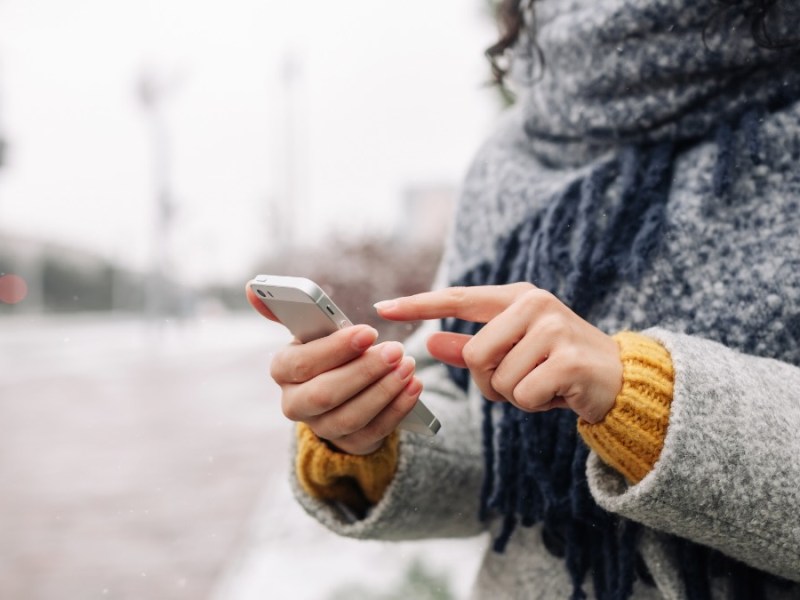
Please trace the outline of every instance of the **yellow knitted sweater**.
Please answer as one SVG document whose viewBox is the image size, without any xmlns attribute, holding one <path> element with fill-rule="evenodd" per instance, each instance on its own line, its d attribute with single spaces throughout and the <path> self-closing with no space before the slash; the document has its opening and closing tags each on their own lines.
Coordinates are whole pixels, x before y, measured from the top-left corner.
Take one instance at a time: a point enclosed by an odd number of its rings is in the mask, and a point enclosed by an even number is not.
<svg viewBox="0 0 800 600">
<path fill-rule="evenodd" d="M 630 483 L 638 483 L 651 471 L 660 455 L 667 429 L 673 392 L 674 371 L 668 350 L 650 338 L 633 332 L 622 332 L 613 337 L 619 345 L 623 369 L 623 384 L 614 406 L 602 421 L 592 424 L 580 419 L 577 428 L 586 443 L 601 459 L 624 475 Z M 338 452 L 316 436 L 305 424 L 297 426 L 298 447 L 296 461 L 297 478 L 307 493 L 319 499 L 342 502 L 358 510 L 376 504 L 390 484 L 397 466 L 399 437 L 396 433 L 389 437 L 380 449 L 370 455 L 356 456 Z"/>
</svg>

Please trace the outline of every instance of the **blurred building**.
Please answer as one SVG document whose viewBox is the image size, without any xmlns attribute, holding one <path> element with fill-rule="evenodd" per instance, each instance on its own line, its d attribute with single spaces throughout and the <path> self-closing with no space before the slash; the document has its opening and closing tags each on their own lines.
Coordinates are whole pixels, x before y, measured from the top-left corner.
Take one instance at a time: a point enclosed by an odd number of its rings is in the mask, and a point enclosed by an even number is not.
<svg viewBox="0 0 800 600">
<path fill-rule="evenodd" d="M 141 310 L 143 302 L 143 275 L 124 269 L 97 254 L 79 248 L 4 232 L 0 236 L 0 274 L 14 274 L 24 278 L 28 288 L 28 295 L 20 304 L 10 305 L 0 304 L 0 314 L 12 312 L 62 312 L 124 310 Z"/>
</svg>

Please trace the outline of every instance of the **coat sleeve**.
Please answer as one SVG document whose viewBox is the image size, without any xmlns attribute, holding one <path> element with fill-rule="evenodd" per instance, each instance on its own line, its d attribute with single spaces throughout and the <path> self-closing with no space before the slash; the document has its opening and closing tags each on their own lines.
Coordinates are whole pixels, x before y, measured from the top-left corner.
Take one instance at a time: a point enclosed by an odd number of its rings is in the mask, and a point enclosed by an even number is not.
<svg viewBox="0 0 800 600">
<path fill-rule="evenodd" d="M 334 532 L 347 537 L 389 540 L 406 540 L 439 537 L 464 537 L 479 534 L 484 528 L 478 517 L 479 492 L 483 476 L 483 468 L 479 427 L 465 395 L 449 378 L 444 367 L 430 356 L 425 349 L 425 339 L 437 326 L 436 322 L 427 322 L 406 343 L 407 352 L 417 359 L 417 375 L 425 385 L 421 398 L 441 422 L 441 429 L 435 437 L 428 437 L 401 432 L 398 467 L 394 478 L 380 501 L 371 508 L 365 519 L 357 520 L 335 505 L 316 499 L 304 492 L 295 474 L 291 475 L 294 495 L 308 513 Z"/>
<path fill-rule="evenodd" d="M 654 329 L 644 332 L 664 345 L 671 354 L 675 376 L 671 413 L 663 449 L 654 469 L 635 485 L 629 485 L 622 476 L 592 454 L 587 465 L 588 483 L 598 503 L 606 509 L 653 528 L 718 549 L 725 554 L 757 568 L 794 581 L 800 581 L 800 368 L 779 361 L 746 355 L 701 338 Z"/>
</svg>

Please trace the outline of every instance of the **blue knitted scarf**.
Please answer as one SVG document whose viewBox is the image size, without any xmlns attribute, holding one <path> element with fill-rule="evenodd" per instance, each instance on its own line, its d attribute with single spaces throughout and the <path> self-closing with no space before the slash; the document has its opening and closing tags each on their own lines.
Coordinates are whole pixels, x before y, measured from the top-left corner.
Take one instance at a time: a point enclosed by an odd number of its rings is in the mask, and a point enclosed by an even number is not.
<svg viewBox="0 0 800 600">
<path fill-rule="evenodd" d="M 675 155 L 693 142 L 667 142 L 627 145 L 587 174 L 571 182 L 539 210 L 498 241 L 493 261 L 486 261 L 470 269 L 451 284 L 467 286 L 527 281 L 556 294 L 580 316 L 590 318 L 591 310 L 622 280 L 635 283 L 648 267 L 665 233 L 665 215 Z M 502 553 L 516 527 L 541 523 L 543 542 L 551 553 L 563 558 L 573 585 L 573 599 L 584 598 L 583 582 L 590 573 L 598 599 L 623 600 L 631 596 L 635 578 L 652 582 L 636 550 L 639 525 L 600 509 L 589 492 L 585 472 L 588 449 L 577 434 L 575 413 L 564 410 L 528 414 L 509 405 L 483 401 L 483 436 L 486 473 L 481 496 L 481 520 L 500 514 L 504 521 L 493 548 Z M 688 599 L 711 599 L 711 577 L 721 575 L 730 576 L 733 599 L 762 598 L 765 581 L 780 582 L 775 578 L 687 540 L 675 539 Z M 757 163 L 759 142 L 755 126 L 761 114 L 786 101 L 786 93 L 770 103 L 749 108 L 734 120 L 719 124 L 713 136 L 718 149 L 713 177 L 715 197 L 708 201 L 725 202 L 726 192 L 735 180 L 735 166 Z M 620 196 L 613 211 L 601 220 L 598 210 L 612 183 L 616 185 Z M 444 320 L 443 330 L 474 335 L 481 325 L 459 320 Z M 450 376 L 465 391 L 469 385 L 469 372 L 451 367 Z M 800 98 L 800 85 L 787 95 Z"/>
<path fill-rule="evenodd" d="M 738 4 L 704 0 L 546 0 L 536 3 L 537 42 L 547 62 L 541 77 L 528 78 L 534 70 L 533 36 L 524 36 L 516 49 L 515 74 L 523 89 L 519 102 L 526 140 L 515 142 L 515 153 L 493 155 L 497 170 L 506 161 L 516 161 L 514 169 L 498 174 L 480 163 L 471 175 L 474 187 L 462 198 L 450 264 L 454 285 L 482 285 L 527 281 L 552 292 L 586 320 L 621 282 L 636 283 L 648 269 L 665 236 L 667 206 L 676 157 L 692 145 L 711 142 L 716 148 L 712 196 L 706 202 L 723 206 L 739 169 L 753 168 L 759 159 L 758 121 L 764 115 L 800 98 L 797 50 L 771 51 L 756 45 L 743 21 L 716 19 L 721 7 Z M 568 410 L 526 414 L 509 404 L 483 402 L 484 483 L 481 496 L 481 518 L 502 517 L 502 526 L 493 546 L 502 553 L 517 526 L 541 524 L 543 541 L 550 552 L 563 558 L 573 585 L 572 599 L 584 598 L 583 583 L 590 574 L 598 599 L 623 600 L 630 597 L 637 577 L 647 582 L 650 577 L 636 551 L 640 526 L 599 508 L 589 492 L 585 472 L 588 450 L 576 432 L 576 416 Z M 712 576 L 727 575 L 733 599 L 762 597 L 765 583 L 777 579 L 687 540 L 674 539 L 688 599 L 710 600 Z M 526 180 L 523 166 L 530 155 L 552 172 L 576 174 L 557 192 L 543 192 L 546 202 L 519 209 L 531 196 L 510 205 L 507 197 L 538 182 Z M 800 17 L 796 9 L 772 20 L 793 36 L 800 27 Z M 474 335 L 479 324 L 445 319 L 443 330 Z M 482 183 L 488 178 L 512 179 L 505 197 L 486 197 L 497 190 Z M 471 385 L 467 371 L 451 368 L 451 378 L 465 390 Z M 495 208 L 491 217 L 510 226 L 485 227 L 487 205 Z M 504 231 L 500 239 L 485 239 L 493 231 Z"/>
</svg>

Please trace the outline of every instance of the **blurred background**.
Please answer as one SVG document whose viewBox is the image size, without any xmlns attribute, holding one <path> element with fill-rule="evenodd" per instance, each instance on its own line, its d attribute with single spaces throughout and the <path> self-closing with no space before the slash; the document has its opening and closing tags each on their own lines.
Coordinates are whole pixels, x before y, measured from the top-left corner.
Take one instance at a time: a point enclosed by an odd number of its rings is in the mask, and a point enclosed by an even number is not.
<svg viewBox="0 0 800 600">
<path fill-rule="evenodd" d="M 486 85 L 490 71 L 482 53 L 496 38 L 490 0 L 295 2 L 271 0 L 0 0 L 0 598 L 207 598 L 220 599 L 461 598 L 467 594 L 485 539 L 393 544 L 340 540 L 306 517 L 292 500 L 287 484 L 291 427 L 280 414 L 277 389 L 268 377 L 269 356 L 291 338 L 284 330 L 258 317 L 244 303 L 243 284 L 256 273 L 269 272 L 308 276 L 321 282 L 352 319 L 380 325 L 383 338 L 403 338 L 410 330 L 375 323 L 370 306 L 379 299 L 426 289 L 435 271 L 460 180 L 504 104 L 499 93 Z"/>
</svg>

